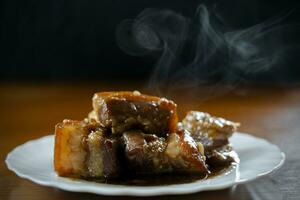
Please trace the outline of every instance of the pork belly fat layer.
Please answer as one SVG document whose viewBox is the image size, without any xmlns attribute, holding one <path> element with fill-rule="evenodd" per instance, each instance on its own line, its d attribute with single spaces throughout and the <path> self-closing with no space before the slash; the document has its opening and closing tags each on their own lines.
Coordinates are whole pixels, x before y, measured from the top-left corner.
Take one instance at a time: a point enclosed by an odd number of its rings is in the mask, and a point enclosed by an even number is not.
<svg viewBox="0 0 300 200">
<path fill-rule="evenodd" d="M 228 144 L 228 138 L 235 132 L 236 132 L 240 124 L 226 120 L 225 119 L 212 116 L 207 113 L 200 112 L 196 111 L 190 111 L 182 121 L 179 126 L 184 129 L 188 130 L 191 134 L 191 137 L 197 142 L 202 142 L 205 151 L 210 150 L 221 147 Z"/>
<path fill-rule="evenodd" d="M 164 136 L 168 133 L 174 132 L 177 127 L 177 105 L 172 101 L 162 98 L 140 94 L 140 93 L 136 91 L 134 92 L 106 92 L 96 93 L 93 98 L 93 106 L 96 118 L 102 125 L 111 129 L 112 133 L 117 134 L 121 134 L 126 131 L 134 129 L 141 129 L 144 133 L 153 134 L 160 136 Z"/>
<path fill-rule="evenodd" d="M 104 132 L 102 131 L 98 131 L 90 133 L 86 141 L 88 147 L 89 153 L 89 154 L 87 158 L 87 162 L 88 176 L 91 177 L 100 177 L 102 176 L 106 178 L 112 178 L 118 176 L 119 171 L 118 160 L 117 155 L 118 157 L 118 143 L 117 139 L 107 138 L 104 136 Z"/>
<path fill-rule="evenodd" d="M 89 156 L 88 154 L 86 165 L 87 163 L 87 168 L 89 176 L 94 177 L 101 177 L 103 174 L 103 155 L 101 146 L 103 140 L 102 133 L 98 131 L 97 132 L 93 132 L 89 134 L 88 138 L 86 140 L 86 144 L 88 148 Z"/>
</svg>

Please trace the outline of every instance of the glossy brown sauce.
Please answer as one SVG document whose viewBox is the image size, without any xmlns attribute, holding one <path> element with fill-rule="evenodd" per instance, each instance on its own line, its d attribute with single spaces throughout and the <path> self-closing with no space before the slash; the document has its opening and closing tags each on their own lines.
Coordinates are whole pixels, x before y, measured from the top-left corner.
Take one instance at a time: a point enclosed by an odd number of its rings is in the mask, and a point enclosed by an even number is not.
<svg viewBox="0 0 300 200">
<path fill-rule="evenodd" d="M 88 179 L 88 181 L 91 181 L 99 183 L 103 183 L 120 185 L 141 186 L 155 186 L 166 185 L 179 184 L 195 182 L 196 181 L 209 179 L 217 176 L 220 175 L 228 173 L 235 169 L 236 165 L 237 164 L 233 163 L 227 166 L 221 166 L 210 168 L 210 172 L 212 172 L 208 175 L 198 174 L 170 174 L 148 175 L 143 175 L 137 176 L 139 175 L 132 176 L 122 177 L 115 180 L 92 179 Z"/>
</svg>

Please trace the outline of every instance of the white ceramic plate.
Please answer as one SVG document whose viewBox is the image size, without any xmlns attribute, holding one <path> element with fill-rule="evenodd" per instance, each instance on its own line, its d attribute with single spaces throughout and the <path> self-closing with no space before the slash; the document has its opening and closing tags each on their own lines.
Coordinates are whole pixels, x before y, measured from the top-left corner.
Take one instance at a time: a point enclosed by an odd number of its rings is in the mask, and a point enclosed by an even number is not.
<svg viewBox="0 0 300 200">
<path fill-rule="evenodd" d="M 30 180 L 38 184 L 54 187 L 69 191 L 80 192 L 87 192 L 105 195 L 120 195 L 143 196 L 149 196 L 173 194 L 184 194 L 197 192 L 207 190 L 212 190 L 223 189 L 241 183 L 248 182 L 264 175 L 268 174 L 277 169 L 284 163 L 285 156 L 283 152 L 276 146 L 263 139 L 240 133 L 236 133 L 230 140 L 233 147 L 237 153 L 240 159 L 240 164 L 232 170 L 224 174 L 205 180 L 201 180 L 191 183 L 160 186 L 129 186 L 97 183 L 80 180 L 75 180 L 66 178 L 58 177 L 54 171 L 53 166 L 53 153 L 54 139 L 53 135 L 46 136 L 36 140 L 30 141 L 17 147 L 9 153 L 6 159 L 6 163 L 9 169 L 13 171 L 19 176 Z"/>
</svg>

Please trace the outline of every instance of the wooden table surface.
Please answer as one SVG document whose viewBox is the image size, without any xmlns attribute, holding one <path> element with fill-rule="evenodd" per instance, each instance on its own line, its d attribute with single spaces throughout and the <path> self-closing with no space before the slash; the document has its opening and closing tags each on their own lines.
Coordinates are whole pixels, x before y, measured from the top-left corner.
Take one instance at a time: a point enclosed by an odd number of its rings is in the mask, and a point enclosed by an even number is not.
<svg viewBox="0 0 300 200">
<path fill-rule="evenodd" d="M 286 154 L 286 161 L 283 167 L 274 173 L 249 183 L 218 191 L 203 192 L 187 195 L 172 196 L 171 199 L 197 199 L 201 200 L 212 199 L 300 199 L 300 87 L 286 88 L 257 87 L 255 88 L 240 88 L 221 96 L 216 96 L 205 101 L 202 99 L 206 94 L 194 91 L 190 96 L 185 93 L 179 93 L 173 96 L 178 105 L 181 118 L 186 111 L 193 109 L 204 111 L 233 120 L 238 121 L 242 123 L 241 131 L 265 138 L 279 146 Z M 91 98 L 93 93 L 97 91 L 109 90 L 142 89 L 139 83 L 117 83 L 111 84 L 107 83 L 73 84 L 25 83 L 20 84 L 0 83 L 0 132 L 1 136 L 0 149 L 0 199 L 20 199 L 25 200 L 44 199 L 59 199 L 63 200 L 74 199 L 134 199 L 130 197 L 113 197 L 82 193 L 73 193 L 54 188 L 41 186 L 18 177 L 12 172 L 8 170 L 4 162 L 7 154 L 15 147 L 29 140 L 53 133 L 54 125 L 66 118 L 83 119 L 91 108 Z M 169 199 L 169 196 L 146 198 L 149 199 Z"/>
</svg>

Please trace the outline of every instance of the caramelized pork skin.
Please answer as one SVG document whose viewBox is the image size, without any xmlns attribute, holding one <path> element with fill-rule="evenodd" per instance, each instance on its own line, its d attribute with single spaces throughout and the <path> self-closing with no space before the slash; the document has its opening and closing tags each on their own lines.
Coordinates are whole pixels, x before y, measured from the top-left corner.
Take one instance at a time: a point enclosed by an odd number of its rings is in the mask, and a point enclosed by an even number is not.
<svg viewBox="0 0 300 200">
<path fill-rule="evenodd" d="M 129 130 L 138 129 L 142 130 L 144 133 L 153 134 L 160 136 L 164 136 L 169 133 L 176 131 L 178 119 L 177 118 L 177 105 L 172 101 L 162 98 L 152 96 L 144 95 L 136 91 L 134 92 L 106 92 L 96 93 L 93 98 L 94 117 L 104 126 L 110 128 L 113 134 L 121 134 Z"/>
</svg>

